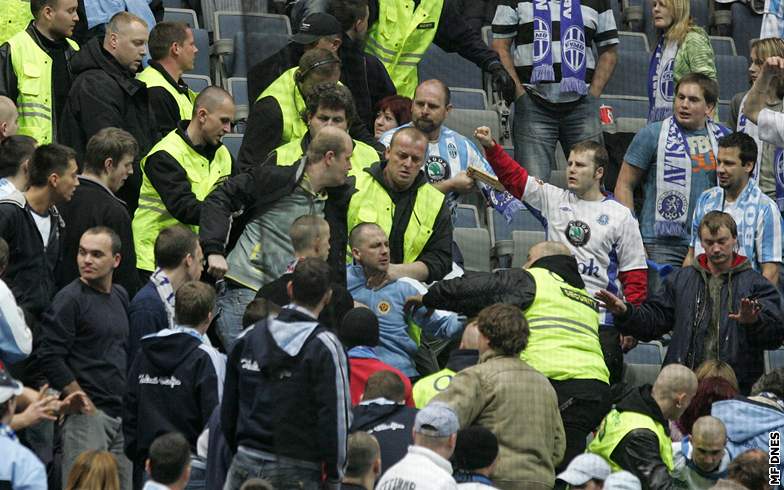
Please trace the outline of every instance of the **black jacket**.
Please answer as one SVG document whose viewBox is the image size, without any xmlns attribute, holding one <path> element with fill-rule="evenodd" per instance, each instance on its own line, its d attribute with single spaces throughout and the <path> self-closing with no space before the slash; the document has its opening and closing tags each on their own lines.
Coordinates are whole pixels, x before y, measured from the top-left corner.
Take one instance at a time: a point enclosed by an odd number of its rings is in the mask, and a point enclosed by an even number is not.
<svg viewBox="0 0 784 490">
<path fill-rule="evenodd" d="M 49 305 L 56 292 L 55 273 L 60 264 L 61 258 L 62 236 L 65 224 L 54 207 L 50 208 L 51 230 L 48 245 L 44 245 L 30 209 L 21 193 L 16 193 L 0 200 L 0 236 L 9 244 L 9 265 L 4 277 L 18 304 L 37 319 Z"/>
<path fill-rule="evenodd" d="M 97 226 L 105 226 L 115 231 L 120 238 L 122 244 L 121 263 L 114 273 L 114 281 L 124 287 L 131 298 L 140 288 L 139 276 L 136 267 L 136 256 L 131 227 L 131 219 L 125 204 L 101 183 L 89 177 L 79 176 L 79 184 L 70 201 L 59 205 L 60 213 L 66 224 L 63 235 L 63 261 L 58 270 L 57 279 L 58 287 L 62 287 L 79 277 L 79 273 L 76 259 L 81 236 L 87 229 Z"/>
<path fill-rule="evenodd" d="M 778 348 L 784 340 L 784 319 L 779 292 L 759 273 L 753 270 L 743 257 L 736 256 L 736 262 L 733 268 L 722 276 L 719 330 L 719 359 L 728 362 L 736 373 L 742 393 L 748 394 L 751 386 L 763 373 L 763 350 Z M 704 351 L 705 340 L 712 323 L 714 305 L 709 293 L 708 282 L 709 273 L 703 264 L 705 255 L 699 255 L 692 266 L 679 269 L 669 275 L 658 292 L 639 306 L 633 306 L 627 303 L 627 314 L 615 318 L 616 327 L 623 333 L 645 341 L 657 339 L 666 333 L 672 332 L 672 338 L 663 364 L 679 363 L 694 369 L 706 358 Z M 758 322 L 750 325 L 740 325 L 728 318 L 728 313 L 738 311 L 741 299 L 746 297 L 758 299 L 762 306 Z"/>
<path fill-rule="evenodd" d="M 290 195 L 304 174 L 305 167 L 304 160 L 297 165 L 279 167 L 271 165 L 259 166 L 247 172 L 234 176 L 213 191 L 202 204 L 199 234 L 205 256 L 212 254 L 227 255 L 230 250 L 228 246 L 230 235 L 236 239 L 241 235 L 244 225 L 262 214 L 283 197 Z M 346 213 L 350 197 L 354 190 L 353 179 L 351 176 L 344 186 L 326 189 L 328 196 L 324 211 L 325 218 L 330 226 L 330 250 L 328 262 L 332 271 L 332 281 L 344 285 L 346 281 L 345 266 L 347 243 L 348 238 Z M 232 225 L 232 216 L 243 210 L 242 216 L 235 218 Z"/>
<path fill-rule="evenodd" d="M 190 444 L 192 453 L 196 455 L 196 444 L 218 402 L 225 371 L 225 357 L 190 333 L 165 330 L 141 340 L 141 349 L 133 361 L 128 376 L 128 389 L 124 397 L 123 426 L 125 453 L 132 461 L 140 463 L 146 459 L 150 446 L 155 438 L 162 433 L 177 432 L 183 434 Z"/>
<path fill-rule="evenodd" d="M 399 192 L 388 187 L 383 176 L 385 161 L 375 163 L 363 170 L 371 174 L 374 178 L 386 191 L 391 198 L 395 206 L 391 230 L 389 235 L 390 255 L 391 263 L 403 263 L 404 251 L 404 235 L 409 222 L 412 216 L 414 205 L 419 187 L 428 183 L 425 174 L 420 172 L 409 189 Z M 445 198 L 434 224 L 433 231 L 428 241 L 417 259 L 427 265 L 429 274 L 426 282 L 438 281 L 451 271 L 452 263 L 452 234 L 453 230 L 450 211 Z"/>
<path fill-rule="evenodd" d="M 98 38 L 93 38 L 73 57 L 71 67 L 76 78 L 71 88 L 66 106 L 61 117 L 59 129 L 59 141 L 73 148 L 77 153 L 78 162 L 82 162 L 87 142 L 92 136 L 105 127 L 117 127 L 128 131 L 136 140 L 139 146 L 138 160 L 142 158 L 160 138 L 154 118 L 145 84 L 135 79 L 133 74 L 115 60 L 113 56 L 104 50 Z M 142 178 L 137 160 L 134 164 L 134 171 L 116 195 L 126 202 L 131 213 L 136 210 Z"/>
<path fill-rule="evenodd" d="M 439 282 L 432 286 L 423 298 L 424 305 L 429 308 L 450 310 L 469 316 L 475 316 L 486 306 L 497 303 L 512 304 L 524 310 L 533 303 L 536 293 L 536 284 L 530 273 L 523 269 L 510 269 L 489 273 L 467 273 L 462 277 Z M 531 267 L 541 267 L 557 273 L 568 283 L 574 287 L 585 288 L 584 283 L 579 273 L 575 259 L 571 256 L 553 256 L 539 259 Z"/>
<path fill-rule="evenodd" d="M 181 121 L 179 105 L 173 96 L 163 87 L 155 87 L 147 87 L 148 94 L 159 134 L 163 136 L 167 134 L 178 127 L 178 123 Z M 161 65 L 154 61 L 150 61 L 149 66 L 158 71 L 163 77 L 176 91 L 187 96 L 189 95 L 189 86 L 181 79 L 175 81 Z"/>
<path fill-rule="evenodd" d="M 418 410 L 401 404 L 395 404 L 383 399 L 383 403 L 361 403 L 353 408 L 354 419 L 352 423 L 350 432 L 364 431 L 376 437 L 381 451 L 382 473 L 402 459 L 406 455 L 408 446 L 413 444 L 413 434 L 414 421 Z"/>
<path fill-rule="evenodd" d="M 680 488 L 670 476 L 660 454 L 658 439 L 650 429 L 636 429 L 631 431 L 620 441 L 611 454 L 611 459 L 617 463 L 621 468 L 632 473 L 640 479 L 644 490 L 672 490 Z M 662 414 L 660 408 L 651 395 L 651 384 L 640 387 L 636 387 L 627 392 L 614 408 L 620 412 L 629 411 L 643 414 L 649 416 L 661 424 L 669 436 L 669 424 Z"/>
<path fill-rule="evenodd" d="M 192 189 L 191 183 L 184 168 L 170 153 L 162 150 L 149 155 L 145 163 L 144 172 L 151 184 L 158 193 L 164 205 L 173 218 L 182 223 L 190 225 L 199 225 L 203 201 L 198 200 Z M 224 145 L 219 142 L 216 146 L 208 143 L 201 145 L 194 145 L 186 132 L 190 121 L 184 120 L 177 123 L 177 135 L 197 153 L 211 162 L 219 148 Z M 234 161 L 232 156 L 232 168 L 234 168 Z"/>
<path fill-rule="evenodd" d="M 62 111 L 74 77 L 71 67 L 72 57 L 77 53 L 66 40 L 54 42 L 45 38 L 35 29 L 32 20 L 26 30 L 39 47 L 51 57 L 58 54 L 57 51 L 62 51 L 64 62 L 63 66 L 57 65 L 52 67 L 52 127 L 53 141 L 57 141 L 58 127 L 58 118 Z M 18 79 L 13 67 L 10 50 L 10 46 L 7 42 L 0 46 L 0 95 L 8 97 L 17 103 L 19 94 Z"/>
<path fill-rule="evenodd" d="M 263 320 L 250 327 L 236 340 L 229 357 L 221 416 L 221 421 L 228 446 L 234 451 L 240 446 L 310 463 L 317 469 L 324 463 L 328 479 L 335 481 L 342 477 L 347 447 L 347 437 L 351 416 L 351 405 L 348 376 L 348 363 L 342 346 L 335 335 L 329 332 L 311 317 L 297 310 L 287 308 L 275 319 Z"/>
</svg>

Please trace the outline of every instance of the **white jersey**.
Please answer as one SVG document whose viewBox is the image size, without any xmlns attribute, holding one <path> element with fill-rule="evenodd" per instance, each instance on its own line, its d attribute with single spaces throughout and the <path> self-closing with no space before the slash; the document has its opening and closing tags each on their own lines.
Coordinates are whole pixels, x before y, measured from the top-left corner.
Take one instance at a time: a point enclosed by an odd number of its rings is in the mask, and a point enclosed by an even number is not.
<svg viewBox="0 0 784 490">
<path fill-rule="evenodd" d="M 638 223 L 630 210 L 610 196 L 600 201 L 588 201 L 580 199 L 573 193 L 529 176 L 525 188 L 523 199 L 541 219 L 546 229 L 547 239 L 565 244 L 573 253 L 577 261 L 579 271 L 590 294 L 605 289 L 623 298 L 619 276 L 620 272 L 647 268 L 645 254 Z M 600 313 L 600 322 L 605 325 L 613 325 L 612 315 L 603 308 Z"/>
</svg>

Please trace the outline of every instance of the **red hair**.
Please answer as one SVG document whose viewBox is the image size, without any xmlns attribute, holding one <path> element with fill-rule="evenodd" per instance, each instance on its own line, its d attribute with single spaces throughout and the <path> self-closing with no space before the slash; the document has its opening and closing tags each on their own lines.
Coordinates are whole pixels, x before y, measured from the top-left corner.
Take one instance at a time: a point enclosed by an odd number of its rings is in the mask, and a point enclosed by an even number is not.
<svg viewBox="0 0 784 490">
<path fill-rule="evenodd" d="M 679 430 L 685 435 L 690 435 L 695 421 L 699 418 L 706 415 L 710 415 L 712 404 L 717 401 L 725 400 L 734 398 L 738 393 L 738 389 L 733 386 L 729 381 L 721 377 L 714 376 L 704 378 L 699 382 L 697 391 L 692 401 L 687 409 L 676 423 Z"/>
<path fill-rule="evenodd" d="M 408 97 L 397 95 L 390 95 L 380 100 L 377 105 L 378 112 L 382 112 L 388 108 L 392 113 L 397 121 L 397 125 L 400 126 L 411 121 L 411 106 L 412 100 Z"/>
</svg>

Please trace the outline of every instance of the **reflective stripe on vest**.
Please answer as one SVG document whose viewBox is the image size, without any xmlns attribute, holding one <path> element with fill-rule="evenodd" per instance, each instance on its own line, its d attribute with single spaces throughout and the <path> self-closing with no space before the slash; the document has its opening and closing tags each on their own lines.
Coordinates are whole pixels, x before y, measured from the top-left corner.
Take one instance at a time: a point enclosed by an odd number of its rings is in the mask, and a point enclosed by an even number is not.
<svg viewBox="0 0 784 490">
<path fill-rule="evenodd" d="M 619 412 L 614 409 L 609 412 L 600 425 L 596 436 L 588 446 L 587 451 L 601 456 L 610 463 L 613 472 L 620 471 L 622 468 L 610 458 L 615 448 L 628 433 L 636 429 L 647 429 L 652 431 L 658 439 L 660 455 L 662 460 L 671 473 L 673 469 L 672 441 L 662 425 L 649 416 L 640 413 L 627 411 Z"/>
<path fill-rule="evenodd" d="M 298 68 L 294 67 L 286 71 L 259 95 L 257 101 L 265 97 L 271 96 L 278 102 L 282 115 L 282 131 L 281 144 L 287 143 L 293 140 L 298 140 L 302 138 L 309 128 L 302 119 L 301 115 L 305 109 L 305 104 L 302 96 L 294 78 L 294 74 Z"/>
<path fill-rule="evenodd" d="M 436 395 L 448 388 L 456 372 L 448 368 L 446 368 L 427 376 L 416 382 L 413 387 L 413 396 L 416 408 L 420 409 L 427 405 Z"/>
<path fill-rule="evenodd" d="M 599 316 L 597 302 L 585 290 L 571 286 L 555 273 L 543 268 L 532 268 L 527 271 L 533 276 L 536 286 L 536 294 L 533 303 L 524 311 L 530 330 L 530 337 L 526 348 L 521 355 L 522 359 L 547 377 L 555 380 L 578 379 L 594 379 L 609 383 L 609 372 L 605 363 L 599 338 Z"/>
<path fill-rule="evenodd" d="M 148 88 L 153 87 L 160 87 L 165 89 L 174 99 L 178 107 L 180 120 L 190 120 L 192 116 L 194 102 L 197 94 L 189 89 L 187 95 L 182 93 L 169 83 L 163 75 L 156 69 L 151 66 L 147 66 L 142 72 L 138 74 L 136 78 L 144 83 Z"/>
<path fill-rule="evenodd" d="M 0 45 L 6 42 L 18 33 L 25 30 L 29 23 L 33 18 L 31 11 L 31 7 L 30 0 L 3 0 L 2 7 L 3 14 L 0 23 Z"/>
<path fill-rule="evenodd" d="M 8 41 L 13 69 L 18 81 L 18 97 L 16 101 L 18 112 L 18 134 L 27 135 L 35 138 L 39 145 L 52 143 L 54 139 L 52 82 L 52 59 L 36 42 L 25 29 L 12 37 Z M 73 49 L 78 50 L 78 46 L 74 41 L 66 39 Z"/>
<path fill-rule="evenodd" d="M 352 168 L 348 175 L 355 175 L 362 170 L 379 161 L 379 154 L 374 148 L 360 141 L 354 140 L 354 146 L 352 156 L 350 160 Z M 282 145 L 275 149 L 277 166 L 290 166 L 298 162 L 303 157 L 302 146 L 302 137 Z"/>
<path fill-rule="evenodd" d="M 133 219 L 132 226 L 137 257 L 137 268 L 150 271 L 155 270 L 154 253 L 154 242 L 162 229 L 179 223 L 168 211 L 144 170 L 148 156 L 163 150 L 178 162 L 185 172 L 191 185 L 191 190 L 199 201 L 203 201 L 222 179 L 231 175 L 231 155 L 225 146 L 221 145 L 211 162 L 197 152 L 173 130 L 153 147 L 140 163 L 143 174 L 138 206 Z M 197 234 L 198 226 L 188 225 Z"/>
<path fill-rule="evenodd" d="M 395 209 L 395 206 L 390 196 L 380 183 L 366 171 L 357 173 L 355 186 L 357 190 L 352 196 L 347 214 L 348 218 L 347 223 L 349 232 L 357 225 L 364 222 L 377 224 L 390 236 Z M 418 258 L 432 234 L 436 219 L 444 201 L 444 194 L 428 183 L 418 187 L 416 198 L 411 216 L 404 234 L 404 242 L 403 259 L 404 263 L 412 263 Z"/>
<path fill-rule="evenodd" d="M 412 98 L 418 82 L 417 67 L 436 35 L 444 0 L 435 0 L 421 1 L 416 9 L 412 11 L 413 3 L 401 0 L 389 0 L 380 2 L 377 22 L 370 27 L 367 37 L 366 51 L 380 59 L 386 68 L 397 89 L 398 94 Z"/>
</svg>

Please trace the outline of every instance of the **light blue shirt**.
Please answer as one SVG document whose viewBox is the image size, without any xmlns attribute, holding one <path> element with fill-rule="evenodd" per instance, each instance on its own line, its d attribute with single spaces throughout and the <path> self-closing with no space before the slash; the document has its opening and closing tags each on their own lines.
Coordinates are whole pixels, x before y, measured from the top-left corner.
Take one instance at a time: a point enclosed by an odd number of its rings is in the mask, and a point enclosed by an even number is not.
<svg viewBox="0 0 784 490">
<path fill-rule="evenodd" d="M 46 472 L 43 464 L 31 451 L 16 440 L 0 432 L 0 482 L 10 482 L 13 490 L 47 490 L 47 483 Z"/>
</svg>

